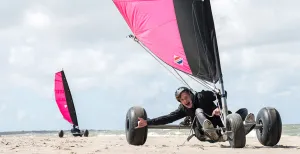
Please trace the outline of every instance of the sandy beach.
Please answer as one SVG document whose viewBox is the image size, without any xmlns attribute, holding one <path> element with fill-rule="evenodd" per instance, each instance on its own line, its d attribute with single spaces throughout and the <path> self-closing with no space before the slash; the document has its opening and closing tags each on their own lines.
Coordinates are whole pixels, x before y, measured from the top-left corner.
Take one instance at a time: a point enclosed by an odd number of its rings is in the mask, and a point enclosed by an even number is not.
<svg viewBox="0 0 300 154">
<path fill-rule="evenodd" d="M 83 137 L 77 137 L 67 136 L 63 138 L 60 138 L 56 136 L 38 135 L 9 135 L 5 136 L 1 136 L 1 140 L 0 153 L 10 154 L 8 153 L 37 154 L 41 153 L 46 154 L 52 153 L 59 154 L 92 154 L 96 153 L 109 154 L 131 154 L 135 153 L 142 154 L 162 154 L 160 153 L 173 154 L 211 153 L 220 152 L 223 154 L 242 154 L 240 153 L 247 154 L 267 154 L 265 153 L 280 154 L 284 153 L 293 154 L 300 154 L 300 137 L 292 136 L 293 137 L 283 136 L 277 146 L 273 147 L 265 147 L 260 144 L 256 138 L 252 137 L 247 137 L 247 143 L 245 148 L 241 149 L 231 149 L 228 142 L 211 143 L 205 142 L 199 142 L 196 138 L 192 138 L 189 142 L 184 142 L 186 138 L 185 136 L 148 136 L 147 142 L 142 146 L 134 146 L 127 144 L 125 136 L 92 136 L 87 138 Z"/>
</svg>

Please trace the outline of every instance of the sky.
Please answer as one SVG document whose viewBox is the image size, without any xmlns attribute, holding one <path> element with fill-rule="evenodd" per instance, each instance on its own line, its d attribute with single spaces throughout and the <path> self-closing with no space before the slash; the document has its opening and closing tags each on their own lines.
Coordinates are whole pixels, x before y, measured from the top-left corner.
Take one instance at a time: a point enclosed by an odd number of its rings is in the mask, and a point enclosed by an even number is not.
<svg viewBox="0 0 300 154">
<path fill-rule="evenodd" d="M 125 37 L 132 33 L 125 21 L 111 0 L 92 0 L 88 1 L 72 0 L 45 0 L 41 1 L 31 0 L 11 0 L 9 1 L 0 1 L 0 68 L 1 72 L 0 101 L 0 131 L 39 130 L 49 130 L 70 129 L 71 125 L 64 120 L 56 104 L 54 96 L 54 74 L 62 69 L 65 71 L 73 97 L 77 113 L 80 129 L 101 129 L 124 130 L 126 113 L 131 106 L 139 105 L 146 109 L 149 118 L 151 118 L 170 113 L 179 106 L 174 97 L 175 89 L 184 85 L 134 41 Z M 274 107 L 280 112 L 283 124 L 300 123 L 300 118 L 295 118 L 300 106 L 300 80 L 300 60 L 300 30 L 300 14 L 298 10 L 300 0 L 278 1 L 270 0 L 266 1 L 256 0 L 215 0 L 211 2 L 216 27 L 221 63 L 224 79 L 224 86 L 228 93 L 228 107 L 232 112 L 244 107 L 256 115 L 261 108 L 268 106 Z M 183 75 L 190 85 L 197 91 L 207 89 Z"/>
</svg>

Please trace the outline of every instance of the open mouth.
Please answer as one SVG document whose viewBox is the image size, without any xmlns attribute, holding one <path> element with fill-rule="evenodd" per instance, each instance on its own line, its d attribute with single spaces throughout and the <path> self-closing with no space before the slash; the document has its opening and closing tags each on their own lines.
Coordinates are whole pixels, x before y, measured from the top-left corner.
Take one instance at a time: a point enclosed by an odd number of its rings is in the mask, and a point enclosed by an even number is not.
<svg viewBox="0 0 300 154">
<path fill-rule="evenodd" d="M 192 104 L 189 102 L 184 105 L 189 106 Z"/>
</svg>

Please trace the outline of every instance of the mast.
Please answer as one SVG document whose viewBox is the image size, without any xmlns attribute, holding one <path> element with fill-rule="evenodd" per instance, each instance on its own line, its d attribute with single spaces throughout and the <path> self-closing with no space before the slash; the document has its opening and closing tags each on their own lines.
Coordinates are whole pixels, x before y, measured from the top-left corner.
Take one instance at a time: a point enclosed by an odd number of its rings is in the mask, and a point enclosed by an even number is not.
<svg viewBox="0 0 300 154">
<path fill-rule="evenodd" d="M 219 53 L 218 45 L 217 41 L 216 34 L 213 17 L 210 0 L 205 0 L 205 4 L 207 9 L 208 9 L 207 11 L 211 13 L 211 19 L 208 21 L 211 21 L 211 23 L 208 23 L 215 29 L 212 32 L 211 36 L 215 36 L 211 38 L 213 39 L 212 41 L 214 52 L 215 57 L 216 61 L 216 70 L 219 75 L 217 76 L 219 76 L 221 99 L 222 108 L 223 112 L 223 122 L 226 128 L 226 118 L 228 114 L 227 101 L 227 99 L 225 95 L 225 91 L 223 77 L 221 66 L 221 63 Z M 209 15 L 208 17 L 210 17 Z"/>
</svg>

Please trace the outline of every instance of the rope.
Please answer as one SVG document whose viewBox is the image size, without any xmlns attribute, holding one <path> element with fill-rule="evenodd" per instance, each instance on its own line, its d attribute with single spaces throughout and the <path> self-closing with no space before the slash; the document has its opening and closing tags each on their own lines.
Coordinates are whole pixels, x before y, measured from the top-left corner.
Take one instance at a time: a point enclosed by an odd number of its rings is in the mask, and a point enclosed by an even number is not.
<svg viewBox="0 0 300 154">
<path fill-rule="evenodd" d="M 173 68 L 175 72 L 179 75 L 181 79 L 180 79 L 171 71 L 157 58 L 149 51 L 148 50 L 136 37 L 131 34 L 130 33 L 129 38 L 134 38 L 132 39 L 136 42 L 147 52 L 156 60 L 166 69 L 174 76 L 180 81 L 184 84 L 188 86 L 190 88 L 191 88 L 188 83 L 184 80 L 180 74 L 177 73 L 179 72 L 175 71 L 177 70 Z"/>
<path fill-rule="evenodd" d="M 184 84 L 188 86 L 191 90 L 192 89 L 191 87 L 183 78 L 174 67 L 172 67 L 173 69 L 180 78 L 179 78 L 171 71 L 162 63 L 164 62 L 162 62 L 154 55 L 139 41 L 136 37 L 131 34 L 127 37 L 134 39 L 133 40 L 136 42 L 147 52 L 156 60 L 176 78 Z M 214 91 L 215 91 L 216 88 L 212 88 L 212 86 L 207 83 L 205 83 L 205 81 L 200 80 L 200 81 L 194 78 L 190 75 L 188 75 L 190 78 L 199 83 L 205 87 Z"/>
</svg>

